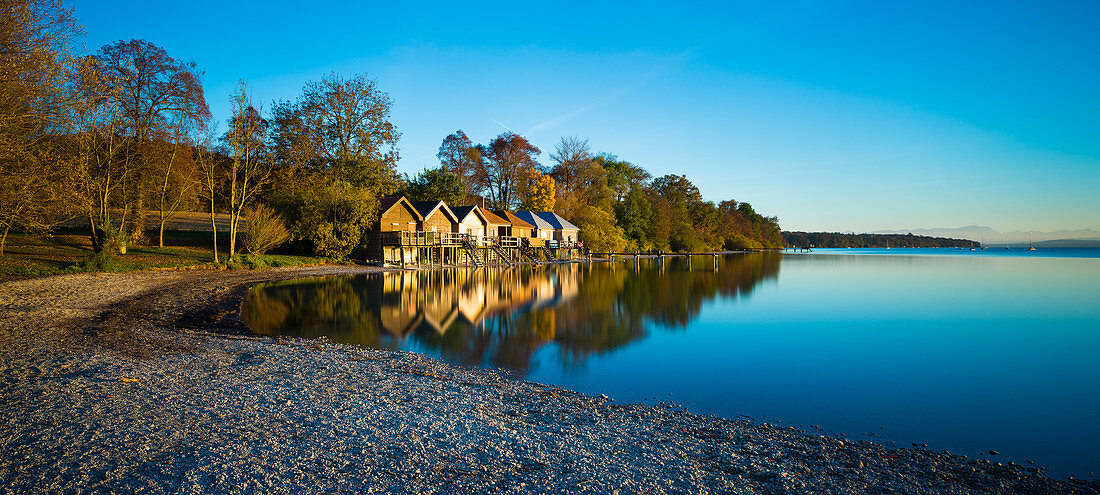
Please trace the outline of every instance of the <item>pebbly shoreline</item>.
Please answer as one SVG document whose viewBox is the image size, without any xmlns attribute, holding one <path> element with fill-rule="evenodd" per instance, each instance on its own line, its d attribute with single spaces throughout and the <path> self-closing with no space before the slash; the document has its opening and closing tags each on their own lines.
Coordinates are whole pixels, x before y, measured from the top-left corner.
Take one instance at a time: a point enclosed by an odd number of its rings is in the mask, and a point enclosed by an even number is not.
<svg viewBox="0 0 1100 495">
<path fill-rule="evenodd" d="M 670 404 L 633 405 L 512 378 L 502 371 L 466 369 L 406 352 L 365 349 L 319 341 L 255 336 L 239 322 L 239 305 L 246 288 L 261 281 L 377 271 L 366 267 L 325 266 L 251 271 L 173 271 L 114 274 L 78 274 L 0 282 L 0 493 L 56 492 L 249 493 L 344 492 L 445 493 L 1098 493 L 1100 482 L 1049 479 L 1034 469 L 919 449 L 894 448 L 763 423 L 695 415 Z"/>
</svg>

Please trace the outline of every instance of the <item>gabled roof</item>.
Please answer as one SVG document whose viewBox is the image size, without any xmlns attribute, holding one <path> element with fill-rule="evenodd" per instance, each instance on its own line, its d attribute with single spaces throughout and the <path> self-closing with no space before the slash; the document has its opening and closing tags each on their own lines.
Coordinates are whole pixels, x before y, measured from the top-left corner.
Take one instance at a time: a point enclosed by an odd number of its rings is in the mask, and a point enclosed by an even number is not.
<svg viewBox="0 0 1100 495">
<path fill-rule="evenodd" d="M 554 212 L 539 212 L 537 215 L 548 223 L 553 226 L 554 229 L 563 230 L 579 230 L 579 228 Z"/>
<path fill-rule="evenodd" d="M 481 211 L 489 224 L 498 225 L 508 225 L 511 223 L 509 221 L 495 214 L 489 210 L 482 209 Z"/>
<path fill-rule="evenodd" d="M 417 218 L 419 220 L 423 220 L 423 216 L 418 211 L 404 196 L 397 195 L 395 196 L 391 196 L 383 197 L 380 201 L 380 212 L 379 219 L 399 204 L 403 203 Z"/>
<path fill-rule="evenodd" d="M 433 215 L 437 210 L 441 210 L 446 215 L 450 217 L 455 223 L 459 222 L 458 218 L 452 210 L 441 200 L 437 200 L 435 201 L 411 201 L 410 203 L 417 211 L 421 215 L 422 219 L 427 219 Z"/>
<path fill-rule="evenodd" d="M 515 213 L 515 215 L 534 227 L 538 229 L 554 229 L 553 225 L 552 225 L 545 220 L 541 218 L 533 212 L 527 211 L 520 211 Z"/>
<path fill-rule="evenodd" d="M 534 228 L 534 226 L 515 215 L 513 212 L 506 210 L 494 210 L 493 213 L 502 218 L 508 223 L 510 223 L 513 227 L 528 228 Z"/>
<path fill-rule="evenodd" d="M 482 223 L 487 223 L 484 213 L 479 206 L 473 205 L 475 206 L 462 206 L 451 209 L 460 222 L 464 221 L 471 213 L 475 213 L 481 219 Z"/>
</svg>

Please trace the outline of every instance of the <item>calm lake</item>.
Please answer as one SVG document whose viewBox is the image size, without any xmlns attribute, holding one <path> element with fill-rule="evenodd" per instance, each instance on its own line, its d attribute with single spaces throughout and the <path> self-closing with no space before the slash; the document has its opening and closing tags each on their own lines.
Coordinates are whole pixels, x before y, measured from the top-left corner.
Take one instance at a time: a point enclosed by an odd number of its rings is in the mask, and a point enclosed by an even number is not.
<svg viewBox="0 0 1100 495">
<path fill-rule="evenodd" d="M 915 443 L 960 454 L 1049 467 L 1053 476 L 1086 476 L 1100 466 L 1100 249 L 962 251 L 957 249 L 820 250 L 807 254 L 754 253 L 693 260 L 690 269 L 683 258 L 629 262 L 470 270 L 452 269 L 299 280 L 258 285 L 249 293 L 242 317 L 258 333 L 327 338 L 365 346 L 409 350 L 463 365 L 508 368 L 524 378 L 631 402 L 673 401 L 695 412 L 733 418 L 739 416 L 803 427 L 819 425 L 825 433 L 908 446 Z"/>
</svg>

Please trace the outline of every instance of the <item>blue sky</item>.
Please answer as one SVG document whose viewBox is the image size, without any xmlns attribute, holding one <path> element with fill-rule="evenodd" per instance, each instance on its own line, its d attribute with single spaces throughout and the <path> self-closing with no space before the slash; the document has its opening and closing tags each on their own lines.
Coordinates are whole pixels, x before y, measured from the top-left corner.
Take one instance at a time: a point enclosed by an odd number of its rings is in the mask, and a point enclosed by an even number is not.
<svg viewBox="0 0 1100 495">
<path fill-rule="evenodd" d="M 228 118 L 228 95 L 238 79 L 246 79 L 258 100 L 295 99 L 303 84 L 333 71 L 346 75 L 365 73 L 395 100 L 392 119 L 402 133 L 400 171 L 412 174 L 438 163 L 434 155 L 444 136 L 461 128 L 476 142 L 486 142 L 507 128 L 522 133 L 543 150 L 542 164 L 560 136 L 586 137 L 595 151 L 606 151 L 647 168 L 655 175 L 686 173 L 708 200 L 734 199 L 751 202 L 758 211 L 779 217 L 783 229 L 849 231 L 987 225 L 999 230 L 1100 229 L 1100 27 L 1100 3 L 922 2 L 672 3 L 464 3 L 374 5 L 356 1 L 335 2 L 221 1 L 159 2 L 76 0 L 72 4 L 86 32 L 83 41 L 89 52 L 117 39 L 144 38 L 203 69 L 207 100 L 216 119 Z"/>
</svg>

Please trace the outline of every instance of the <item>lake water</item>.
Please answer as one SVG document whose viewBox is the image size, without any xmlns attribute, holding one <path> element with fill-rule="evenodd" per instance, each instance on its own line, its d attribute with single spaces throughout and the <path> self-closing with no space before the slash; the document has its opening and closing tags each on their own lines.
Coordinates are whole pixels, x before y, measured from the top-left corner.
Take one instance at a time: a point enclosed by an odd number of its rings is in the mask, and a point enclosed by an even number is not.
<svg viewBox="0 0 1100 495">
<path fill-rule="evenodd" d="M 955 249 L 834 250 L 802 254 L 761 253 L 723 256 L 715 266 L 710 259 L 652 261 L 471 270 L 432 270 L 290 281 L 258 285 L 248 295 L 242 317 L 260 333 L 315 337 L 374 347 L 404 349 L 469 366 L 504 367 L 525 378 L 630 402 L 674 401 L 695 412 L 734 418 L 739 415 L 796 426 L 819 425 L 825 432 L 905 446 L 916 443 L 971 456 L 997 449 L 996 461 L 1034 462 L 1050 469 L 1053 476 L 1084 475 L 1100 469 L 1100 249 L 963 251 Z"/>
</svg>

